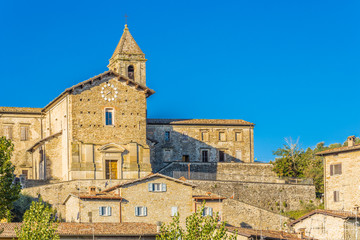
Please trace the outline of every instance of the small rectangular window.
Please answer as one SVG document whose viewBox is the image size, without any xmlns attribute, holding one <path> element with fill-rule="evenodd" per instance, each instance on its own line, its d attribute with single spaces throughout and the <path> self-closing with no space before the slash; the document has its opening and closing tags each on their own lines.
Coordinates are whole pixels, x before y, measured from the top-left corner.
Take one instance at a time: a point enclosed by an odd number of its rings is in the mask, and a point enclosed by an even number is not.
<svg viewBox="0 0 360 240">
<path fill-rule="evenodd" d="M 236 132 L 235 135 L 235 141 L 238 141 L 236 142 L 242 141 L 242 132 Z"/>
<path fill-rule="evenodd" d="M 99 215 L 102 216 L 111 216 L 112 208 L 108 206 L 106 207 L 107 206 L 102 206 L 100 207 L 99 208 Z"/>
<path fill-rule="evenodd" d="M 149 183 L 148 186 L 148 190 L 151 192 L 166 192 L 167 188 L 166 184 L 164 183 Z"/>
<path fill-rule="evenodd" d="M 201 156 L 202 162 L 208 162 L 209 160 L 209 151 L 207 150 L 202 150 L 201 152 Z"/>
<path fill-rule="evenodd" d="M 172 218 L 173 216 L 177 216 L 178 212 L 178 207 L 171 207 L 171 214 Z"/>
<path fill-rule="evenodd" d="M 166 131 L 165 134 L 164 139 L 166 142 L 170 141 L 170 131 Z"/>
<path fill-rule="evenodd" d="M 143 206 L 136 206 L 135 209 L 135 216 L 147 216 L 147 208 Z"/>
<path fill-rule="evenodd" d="M 225 155 L 224 151 L 219 150 L 219 162 L 224 162 L 225 160 Z"/>
<path fill-rule="evenodd" d="M 213 209 L 210 207 L 204 207 L 202 215 L 205 216 L 213 216 Z"/>
<path fill-rule="evenodd" d="M 334 164 L 330 165 L 330 173 L 331 177 L 333 175 L 341 175 L 342 173 L 342 165 L 341 163 L 339 164 Z"/>
<path fill-rule="evenodd" d="M 112 108 L 108 108 L 106 109 L 105 110 L 105 125 L 114 125 L 113 117 L 114 113 L 113 115 L 114 112 Z"/>
<path fill-rule="evenodd" d="M 28 141 L 29 139 L 29 127 L 27 126 L 21 126 L 20 129 L 21 134 L 19 135 L 21 135 L 20 138 L 21 141 Z"/>
<path fill-rule="evenodd" d="M 164 161 L 171 161 L 172 159 L 172 149 L 164 149 Z"/>
<path fill-rule="evenodd" d="M 340 198 L 340 194 L 339 191 L 335 191 L 333 192 L 334 196 L 334 202 L 339 202 L 340 200 L 339 196 Z"/>
<path fill-rule="evenodd" d="M 13 138 L 13 126 L 11 125 L 6 125 L 2 128 L 4 128 L 4 133 L 3 135 L 8 139 L 12 140 Z"/>
<path fill-rule="evenodd" d="M 205 131 L 203 132 L 201 132 L 201 140 L 207 142 L 209 141 L 209 132 Z"/>
<path fill-rule="evenodd" d="M 183 155 L 182 157 L 182 161 L 185 162 L 189 162 L 190 161 L 189 156 L 190 155 Z"/>
<path fill-rule="evenodd" d="M 219 132 L 219 141 L 226 141 L 226 136 L 225 132 Z"/>
</svg>

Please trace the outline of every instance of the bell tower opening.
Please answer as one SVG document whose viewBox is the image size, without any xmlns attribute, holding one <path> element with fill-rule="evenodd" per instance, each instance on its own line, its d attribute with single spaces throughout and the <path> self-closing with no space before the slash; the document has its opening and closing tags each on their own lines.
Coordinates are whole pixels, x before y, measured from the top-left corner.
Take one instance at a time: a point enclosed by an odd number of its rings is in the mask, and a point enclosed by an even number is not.
<svg viewBox="0 0 360 240">
<path fill-rule="evenodd" d="M 128 78 L 134 80 L 134 69 L 133 65 L 129 65 L 131 66 L 128 66 Z"/>
<path fill-rule="evenodd" d="M 121 75 L 125 76 L 134 81 L 142 85 L 146 86 L 146 60 L 145 55 L 140 48 L 130 33 L 129 29 L 127 25 L 125 25 L 124 31 L 118 44 L 111 58 L 110 57 L 108 68 L 113 71 Z"/>
</svg>

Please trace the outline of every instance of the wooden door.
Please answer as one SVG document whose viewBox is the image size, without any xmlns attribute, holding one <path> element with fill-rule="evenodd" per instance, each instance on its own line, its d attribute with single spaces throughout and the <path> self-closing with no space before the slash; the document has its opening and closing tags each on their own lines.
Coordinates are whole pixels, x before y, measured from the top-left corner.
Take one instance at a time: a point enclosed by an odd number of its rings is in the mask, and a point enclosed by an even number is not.
<svg viewBox="0 0 360 240">
<path fill-rule="evenodd" d="M 117 160 L 106 160 L 106 179 L 117 179 Z"/>
</svg>

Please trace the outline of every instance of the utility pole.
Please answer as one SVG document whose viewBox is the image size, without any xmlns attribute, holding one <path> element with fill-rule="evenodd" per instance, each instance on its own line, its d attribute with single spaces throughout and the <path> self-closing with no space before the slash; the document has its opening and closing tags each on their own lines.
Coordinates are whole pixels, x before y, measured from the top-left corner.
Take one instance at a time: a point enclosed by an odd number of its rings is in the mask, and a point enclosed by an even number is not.
<svg viewBox="0 0 360 240">
<path fill-rule="evenodd" d="M 358 221 L 357 219 L 359 207 L 358 205 L 355 205 L 355 211 L 356 209 L 355 215 L 356 213 L 355 220 L 355 240 L 358 240 Z"/>
</svg>

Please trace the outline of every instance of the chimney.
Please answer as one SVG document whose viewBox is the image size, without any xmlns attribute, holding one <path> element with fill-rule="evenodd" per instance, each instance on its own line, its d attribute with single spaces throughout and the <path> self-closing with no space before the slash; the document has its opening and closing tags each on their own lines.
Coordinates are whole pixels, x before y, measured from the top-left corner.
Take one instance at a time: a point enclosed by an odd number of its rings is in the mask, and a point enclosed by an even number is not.
<svg viewBox="0 0 360 240">
<path fill-rule="evenodd" d="M 94 195 L 96 194 L 96 187 L 92 186 L 90 186 L 89 189 L 89 194 Z"/>
<path fill-rule="evenodd" d="M 157 221 L 156 223 L 157 229 L 157 233 L 160 233 L 162 222 L 161 221 Z"/>
<path fill-rule="evenodd" d="M 347 139 L 348 146 L 350 147 L 354 146 L 355 142 L 355 136 L 349 136 Z"/>
<path fill-rule="evenodd" d="M 298 234 L 298 235 L 300 239 L 304 239 L 305 237 L 305 228 L 301 228 L 297 231 L 299 231 Z"/>
</svg>

